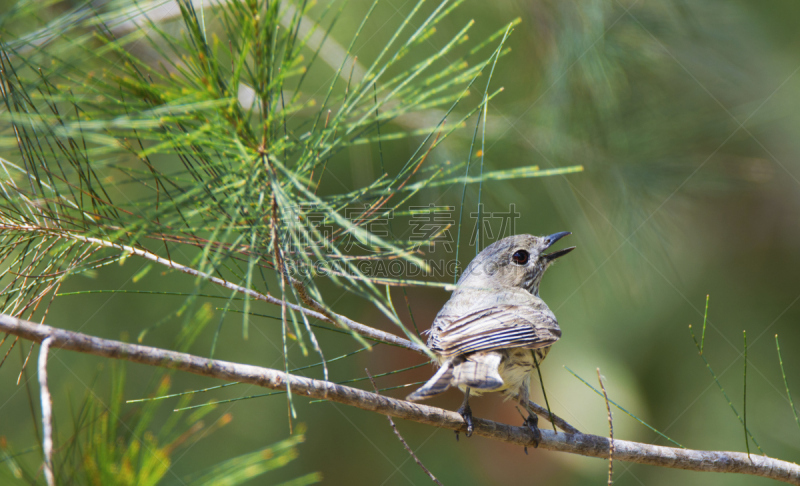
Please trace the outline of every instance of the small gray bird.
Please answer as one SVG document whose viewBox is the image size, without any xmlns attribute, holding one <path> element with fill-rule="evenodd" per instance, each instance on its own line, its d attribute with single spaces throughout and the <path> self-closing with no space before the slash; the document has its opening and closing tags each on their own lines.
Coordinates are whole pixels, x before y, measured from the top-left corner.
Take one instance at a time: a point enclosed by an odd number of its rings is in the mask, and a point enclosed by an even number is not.
<svg viewBox="0 0 800 486">
<path fill-rule="evenodd" d="M 561 232 L 548 236 L 516 235 L 498 241 L 485 248 L 469 265 L 457 283 L 457 288 L 436 317 L 429 331 L 428 346 L 436 356 L 440 368 L 426 384 L 407 397 L 411 401 L 425 399 L 443 392 L 451 386 L 458 386 L 466 395 L 459 411 L 467 426 L 467 437 L 473 433 L 473 423 L 469 400 L 470 394 L 479 395 L 485 392 L 503 392 L 507 398 L 515 398 L 530 414 L 525 421 L 539 441 L 538 418 L 528 407 L 532 371 L 546 356 L 551 345 L 561 337 L 561 331 L 553 313 L 539 296 L 539 286 L 544 273 L 554 260 L 570 252 L 572 247 L 547 254 L 543 252 L 570 232 Z"/>
</svg>

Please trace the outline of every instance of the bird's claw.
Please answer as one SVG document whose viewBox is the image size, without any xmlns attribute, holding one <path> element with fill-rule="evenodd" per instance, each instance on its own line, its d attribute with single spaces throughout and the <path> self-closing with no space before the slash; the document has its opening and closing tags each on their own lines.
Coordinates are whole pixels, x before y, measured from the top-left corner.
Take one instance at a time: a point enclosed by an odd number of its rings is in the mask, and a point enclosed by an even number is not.
<svg viewBox="0 0 800 486">
<path fill-rule="evenodd" d="M 522 424 L 526 426 L 530 429 L 533 434 L 534 438 L 533 446 L 537 449 L 542 437 L 540 429 L 538 427 L 538 416 L 531 413 L 528 417 Z M 527 453 L 527 447 L 525 452 Z"/>
<path fill-rule="evenodd" d="M 474 429 L 473 419 L 471 409 L 468 405 L 460 407 L 457 411 L 461 416 L 466 424 L 467 427 L 465 435 L 469 438 L 472 434 Z M 458 441 L 458 431 L 456 431 L 456 436 Z"/>
</svg>

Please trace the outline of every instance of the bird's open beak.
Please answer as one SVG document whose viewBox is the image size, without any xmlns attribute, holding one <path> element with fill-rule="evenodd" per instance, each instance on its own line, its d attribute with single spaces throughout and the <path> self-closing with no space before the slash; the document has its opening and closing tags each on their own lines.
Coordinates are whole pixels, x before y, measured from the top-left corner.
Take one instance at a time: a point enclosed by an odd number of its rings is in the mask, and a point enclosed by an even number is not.
<svg viewBox="0 0 800 486">
<path fill-rule="evenodd" d="M 551 246 L 556 242 L 562 238 L 566 236 L 571 234 L 571 232 L 560 232 L 544 237 L 547 245 L 545 248 L 549 248 Z M 556 251 L 552 253 L 543 255 L 544 258 L 551 261 L 564 255 L 565 255 L 575 249 L 575 246 Z"/>
</svg>

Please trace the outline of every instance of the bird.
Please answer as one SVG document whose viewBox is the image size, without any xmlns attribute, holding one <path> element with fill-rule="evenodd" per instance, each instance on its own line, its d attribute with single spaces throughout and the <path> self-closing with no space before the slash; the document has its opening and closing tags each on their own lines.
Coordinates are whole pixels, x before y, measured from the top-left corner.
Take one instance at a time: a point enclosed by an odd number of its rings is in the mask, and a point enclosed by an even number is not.
<svg viewBox="0 0 800 486">
<path fill-rule="evenodd" d="M 571 232 L 561 232 L 542 237 L 525 234 L 509 236 L 490 245 L 480 252 L 465 269 L 450 298 L 437 315 L 428 331 L 428 346 L 434 355 L 438 370 L 425 384 L 407 397 L 409 401 L 423 400 L 441 393 L 456 385 L 465 395 L 458 412 L 466 423 L 468 438 L 475 428 L 468 398 L 488 392 L 502 392 L 507 399 L 514 399 L 529 413 L 524 423 L 533 433 L 536 447 L 541 438 L 536 415 L 529 406 L 531 375 L 545 358 L 551 347 L 562 335 L 555 315 L 538 294 L 543 274 L 556 259 L 572 251 L 575 246 L 548 253 L 544 251 Z"/>
</svg>

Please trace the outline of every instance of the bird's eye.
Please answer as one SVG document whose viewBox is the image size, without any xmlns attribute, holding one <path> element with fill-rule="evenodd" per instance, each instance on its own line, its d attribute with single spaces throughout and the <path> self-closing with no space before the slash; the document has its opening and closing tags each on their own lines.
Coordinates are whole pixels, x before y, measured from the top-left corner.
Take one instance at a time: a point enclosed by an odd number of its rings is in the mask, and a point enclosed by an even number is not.
<svg viewBox="0 0 800 486">
<path fill-rule="evenodd" d="M 512 259 L 516 264 L 523 265 L 527 264 L 529 260 L 529 253 L 525 250 L 518 250 L 512 255 Z"/>
</svg>

